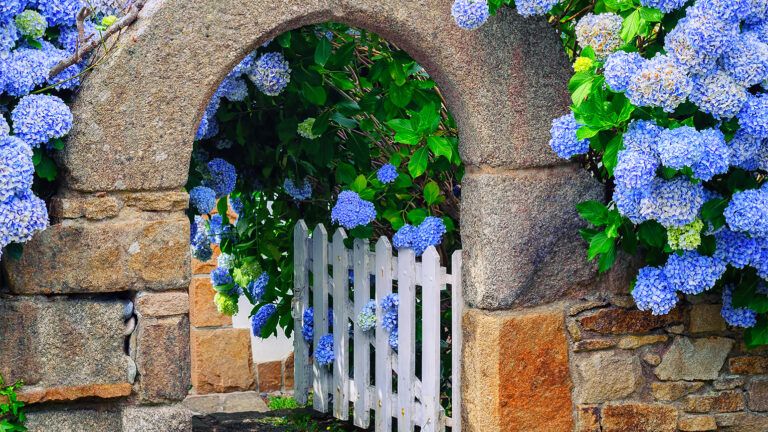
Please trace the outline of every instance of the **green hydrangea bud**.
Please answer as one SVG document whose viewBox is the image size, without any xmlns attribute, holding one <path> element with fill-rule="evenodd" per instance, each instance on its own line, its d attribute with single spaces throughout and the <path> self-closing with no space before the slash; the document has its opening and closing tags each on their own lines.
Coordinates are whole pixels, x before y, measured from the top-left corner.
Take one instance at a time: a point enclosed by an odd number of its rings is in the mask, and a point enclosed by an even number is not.
<svg viewBox="0 0 768 432">
<path fill-rule="evenodd" d="M 298 125 L 297 131 L 299 135 L 303 137 L 308 139 L 313 140 L 320 136 L 312 133 L 312 129 L 314 125 L 316 119 L 310 117 L 305 120 Z"/>
<path fill-rule="evenodd" d="M 112 25 L 118 20 L 117 16 L 113 15 L 109 15 L 102 18 L 102 20 L 101 24 L 106 27 L 110 27 Z"/>
<path fill-rule="evenodd" d="M 685 226 L 668 228 L 668 245 L 674 250 L 693 250 L 701 245 L 701 230 L 703 229 L 704 225 L 703 221 L 698 218 L 691 223 Z"/>
<path fill-rule="evenodd" d="M 34 39 L 38 39 L 44 36 L 48 24 L 46 20 L 39 12 L 32 10 L 26 10 L 15 17 L 15 23 L 18 30 L 22 35 Z"/>
<path fill-rule="evenodd" d="M 216 304 L 218 312 L 224 315 L 231 316 L 237 313 L 239 309 L 237 299 L 228 295 L 221 293 L 216 293 L 214 299 L 214 303 Z"/>
<path fill-rule="evenodd" d="M 580 57 L 576 59 L 573 65 L 574 71 L 578 73 L 578 72 L 582 72 L 590 70 L 593 66 L 594 63 L 593 60 L 587 57 Z"/>
</svg>

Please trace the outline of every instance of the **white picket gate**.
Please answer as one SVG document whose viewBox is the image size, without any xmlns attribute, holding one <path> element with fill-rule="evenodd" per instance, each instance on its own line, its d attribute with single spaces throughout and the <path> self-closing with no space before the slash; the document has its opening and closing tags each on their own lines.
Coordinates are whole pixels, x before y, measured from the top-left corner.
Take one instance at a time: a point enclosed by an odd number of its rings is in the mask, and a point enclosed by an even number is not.
<svg viewBox="0 0 768 432">
<path fill-rule="evenodd" d="M 394 258 L 391 243 L 385 238 L 380 238 L 372 253 L 367 240 L 355 239 L 351 251 L 344 246 L 346 235 L 343 229 L 337 229 L 330 244 L 326 229 L 319 224 L 310 237 L 306 224 L 300 220 L 294 231 L 294 292 L 293 315 L 296 330 L 295 345 L 295 397 L 299 403 L 307 403 L 310 386 L 313 391 L 313 408 L 326 414 L 332 404 L 334 417 L 348 421 L 351 402 L 354 425 L 365 428 L 371 425 L 370 411 L 375 412 L 375 431 L 390 432 L 395 422 L 399 432 L 412 431 L 416 425 L 423 431 L 445 431 L 448 426 L 452 432 L 461 431 L 460 394 L 461 319 L 463 306 L 461 279 L 461 251 L 455 252 L 452 257 L 452 275 L 440 266 L 440 258 L 433 246 L 427 249 L 418 263 L 412 250 L 401 250 Z M 399 299 L 398 318 L 398 351 L 394 351 L 389 344 L 389 333 L 381 327 L 382 311 L 377 306 L 375 331 L 365 332 L 357 326 L 357 315 L 371 297 L 371 275 L 375 282 L 375 299 L 378 306 L 383 298 L 393 292 L 393 282 L 397 283 Z M 452 382 L 451 404 L 454 415 L 449 418 L 440 400 L 440 328 L 440 293 L 447 288 L 451 290 L 452 321 L 451 326 Z M 310 361 L 310 347 L 301 335 L 303 312 L 311 305 L 314 309 L 314 347 L 328 330 L 329 294 L 333 299 L 333 329 L 335 360 L 332 370 Z M 416 323 L 420 317 L 422 323 L 421 380 L 416 376 Z M 350 375 L 350 338 L 347 329 L 350 322 L 354 329 L 352 371 Z M 348 276 L 349 269 L 353 271 L 354 299 L 350 300 Z M 371 347 L 375 349 L 373 382 L 371 375 Z M 416 317 L 416 302 L 421 300 L 422 316 Z M 392 391 L 393 373 L 397 378 L 397 392 Z M 329 280 L 329 265 L 333 270 Z"/>
</svg>

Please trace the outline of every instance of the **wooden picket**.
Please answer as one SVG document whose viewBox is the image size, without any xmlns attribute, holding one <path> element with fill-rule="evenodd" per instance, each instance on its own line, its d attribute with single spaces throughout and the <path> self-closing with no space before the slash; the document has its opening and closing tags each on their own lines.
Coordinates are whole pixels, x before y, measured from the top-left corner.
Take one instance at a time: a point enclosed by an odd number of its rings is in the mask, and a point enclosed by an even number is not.
<svg viewBox="0 0 768 432">
<path fill-rule="evenodd" d="M 304 222 L 300 221 L 294 229 L 294 301 L 292 313 L 298 334 L 295 338 L 295 398 L 302 403 L 307 402 L 310 386 L 313 392 L 313 409 L 327 414 L 331 406 L 334 417 L 347 421 L 352 411 L 353 424 L 366 429 L 373 423 L 369 413 L 375 412 L 374 427 L 377 432 L 391 432 L 394 422 L 400 432 L 413 431 L 415 427 L 425 432 L 461 431 L 460 396 L 461 318 L 463 307 L 461 276 L 461 250 L 452 255 L 451 275 L 440 264 L 439 253 L 430 246 L 418 260 L 411 249 L 400 250 L 395 258 L 389 239 L 379 238 L 372 252 L 368 240 L 355 239 L 351 251 L 345 245 L 346 235 L 343 229 L 336 230 L 330 244 L 326 229 L 321 224 L 315 228 L 311 236 Z M 452 312 L 450 348 L 452 357 L 451 400 L 452 416 L 448 416 L 440 398 L 441 378 L 441 293 L 450 289 Z M 320 366 L 310 358 L 311 346 L 300 336 L 304 311 L 311 305 L 314 309 L 314 329 L 313 346 L 317 346 L 321 337 L 333 331 L 335 360 L 331 368 Z M 394 291 L 398 293 L 398 350 L 393 350 L 389 343 L 390 334 L 380 325 L 383 319 L 382 300 Z M 371 298 L 371 277 L 375 284 L 374 299 L 377 305 L 375 330 L 367 332 L 357 326 L 357 316 Z M 418 347 L 416 337 L 417 320 L 421 320 L 422 340 Z M 420 352 L 420 378 L 417 374 L 417 352 Z M 421 304 L 422 315 L 417 317 L 416 304 Z M 329 307 L 332 311 L 332 323 L 328 321 Z M 392 389 L 395 374 L 397 390 Z M 371 347 L 374 353 L 372 374 Z M 350 348 L 353 353 L 350 373 Z M 350 341 L 350 325 L 353 335 Z"/>
</svg>

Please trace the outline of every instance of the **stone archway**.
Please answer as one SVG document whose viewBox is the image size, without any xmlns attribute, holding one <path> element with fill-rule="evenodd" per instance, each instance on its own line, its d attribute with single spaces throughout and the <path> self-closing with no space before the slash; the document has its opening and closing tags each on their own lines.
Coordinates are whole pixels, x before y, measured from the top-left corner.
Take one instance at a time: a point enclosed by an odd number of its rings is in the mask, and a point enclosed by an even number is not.
<svg viewBox="0 0 768 432">
<path fill-rule="evenodd" d="M 6 263 L 11 293 L 24 301 L 38 301 L 31 295 L 56 295 L 56 305 L 98 293 L 136 293 L 138 328 L 129 357 L 114 351 L 120 336 L 113 331 L 97 335 L 95 352 L 84 354 L 107 359 L 114 368 L 110 375 L 85 376 L 79 394 L 62 397 L 54 389 L 71 383 L 39 381 L 40 400 L 72 400 L 82 397 L 128 397 L 130 402 L 154 404 L 182 399 L 188 385 L 188 327 L 184 302 L 190 279 L 184 186 L 195 130 L 207 103 L 222 77 L 255 46 L 287 30 L 322 21 L 339 21 L 374 31 L 408 51 L 438 82 L 458 122 L 467 174 L 463 187 L 463 230 L 465 257 L 465 297 L 470 307 L 465 318 L 466 347 L 464 357 L 465 430 L 487 432 L 497 430 L 566 430 L 573 427 L 568 350 L 562 306 L 545 306 L 586 292 L 594 280 L 593 268 L 585 264 L 575 228 L 580 225 L 572 205 L 580 200 L 602 197 L 602 190 L 588 176 L 559 161 L 547 146 L 550 119 L 563 113 L 570 102 L 565 88 L 570 70 L 556 35 L 543 20 L 525 19 L 506 10 L 476 33 L 458 29 L 450 18 L 450 0 L 203 0 L 154 0 L 146 5 L 138 22 L 123 35 L 114 51 L 84 83 L 73 110 L 77 120 L 62 160 L 66 171 L 64 184 L 54 203 L 55 225 L 28 244 L 22 261 Z M 109 316 L 118 321 L 117 309 Z"/>
</svg>

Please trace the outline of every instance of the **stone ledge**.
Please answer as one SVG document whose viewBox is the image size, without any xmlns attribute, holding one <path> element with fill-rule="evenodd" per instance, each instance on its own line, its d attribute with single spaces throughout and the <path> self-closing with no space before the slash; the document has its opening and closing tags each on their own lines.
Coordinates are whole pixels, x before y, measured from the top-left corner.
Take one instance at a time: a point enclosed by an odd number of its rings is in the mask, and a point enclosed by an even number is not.
<svg viewBox="0 0 768 432">
<path fill-rule="evenodd" d="M 189 310 L 189 296 L 187 292 L 163 292 L 159 293 L 145 292 L 141 292 L 136 296 L 135 305 L 136 311 L 139 316 L 154 317 L 159 317 L 188 314 Z"/>
<path fill-rule="evenodd" d="M 83 398 L 91 397 L 107 399 L 129 396 L 132 391 L 132 387 L 130 383 L 121 383 L 119 384 L 95 384 L 79 386 L 45 388 L 41 389 L 31 388 L 23 388 L 21 393 L 17 394 L 19 400 L 28 404 L 33 404 L 56 401 L 72 401 Z M 4 400 L 0 397 L 0 402 Z"/>
</svg>

